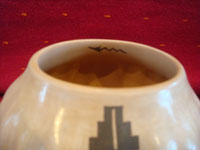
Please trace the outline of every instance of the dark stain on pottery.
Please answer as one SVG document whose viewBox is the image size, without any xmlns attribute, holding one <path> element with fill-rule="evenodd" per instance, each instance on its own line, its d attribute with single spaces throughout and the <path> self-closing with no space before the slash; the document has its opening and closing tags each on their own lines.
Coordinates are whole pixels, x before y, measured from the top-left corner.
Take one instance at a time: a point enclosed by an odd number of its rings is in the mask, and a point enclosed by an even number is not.
<svg viewBox="0 0 200 150">
<path fill-rule="evenodd" d="M 94 138 L 95 137 L 90 138 L 89 144 L 90 150 L 139 150 L 139 137 L 137 136 L 131 136 L 131 123 L 129 122 L 123 122 L 123 108 L 121 107 L 105 107 L 104 110 L 104 121 L 102 122 L 98 122 L 98 137 Z"/>
</svg>

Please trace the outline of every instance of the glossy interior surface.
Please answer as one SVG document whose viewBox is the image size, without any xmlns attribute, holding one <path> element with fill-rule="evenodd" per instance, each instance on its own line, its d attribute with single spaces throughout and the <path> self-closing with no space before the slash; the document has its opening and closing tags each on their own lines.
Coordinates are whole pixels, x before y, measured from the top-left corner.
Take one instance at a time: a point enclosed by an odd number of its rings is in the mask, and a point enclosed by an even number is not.
<svg viewBox="0 0 200 150">
<path fill-rule="evenodd" d="M 45 72 L 58 79 L 69 82 L 79 84 L 96 87 L 110 87 L 114 88 L 131 87 L 137 87 L 142 86 L 151 85 L 165 81 L 167 78 L 149 68 L 137 61 L 132 57 L 131 57 L 126 53 L 119 52 L 113 51 L 109 51 L 106 49 L 100 52 L 92 50 L 88 50 L 88 53 L 68 61 L 62 64 L 52 68 Z"/>
</svg>

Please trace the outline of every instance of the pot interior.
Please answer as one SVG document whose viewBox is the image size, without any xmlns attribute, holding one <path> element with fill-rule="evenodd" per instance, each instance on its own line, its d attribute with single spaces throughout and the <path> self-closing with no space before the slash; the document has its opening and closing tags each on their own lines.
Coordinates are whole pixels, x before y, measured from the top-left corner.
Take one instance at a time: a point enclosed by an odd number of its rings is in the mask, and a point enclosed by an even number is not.
<svg viewBox="0 0 200 150">
<path fill-rule="evenodd" d="M 178 71 L 178 67 L 173 57 L 154 48 L 139 44 L 128 42 L 108 40 L 75 40 L 77 41 L 66 42 L 54 45 L 47 48 L 48 50 L 44 51 L 39 58 L 38 63 L 41 70 L 56 78 L 78 84 L 88 85 L 102 87 L 127 87 L 144 86 L 158 83 L 163 82 L 172 78 L 176 75 Z"/>
</svg>

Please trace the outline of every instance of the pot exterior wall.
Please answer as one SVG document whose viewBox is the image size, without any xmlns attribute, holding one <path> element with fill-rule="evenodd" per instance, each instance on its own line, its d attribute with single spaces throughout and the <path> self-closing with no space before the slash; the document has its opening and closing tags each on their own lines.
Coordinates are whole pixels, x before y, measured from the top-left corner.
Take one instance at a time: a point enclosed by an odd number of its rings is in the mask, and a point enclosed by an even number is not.
<svg viewBox="0 0 200 150">
<path fill-rule="evenodd" d="M 114 149 L 125 150 L 132 150 L 136 149 L 147 150 L 174 150 L 181 149 L 196 150 L 200 149 L 200 103 L 187 81 L 186 76 L 171 86 L 150 92 L 145 89 L 136 94 L 134 91 L 129 93 L 124 94 L 119 92 L 104 93 L 97 91 L 84 91 L 68 88 L 63 88 L 37 78 L 28 67 L 24 74 L 17 79 L 8 90 L 0 106 L 0 150 L 7 150 L 13 149 L 18 150 L 51 150 L 49 149 L 59 150 L 63 149 L 70 150 L 110 150 Z"/>
</svg>

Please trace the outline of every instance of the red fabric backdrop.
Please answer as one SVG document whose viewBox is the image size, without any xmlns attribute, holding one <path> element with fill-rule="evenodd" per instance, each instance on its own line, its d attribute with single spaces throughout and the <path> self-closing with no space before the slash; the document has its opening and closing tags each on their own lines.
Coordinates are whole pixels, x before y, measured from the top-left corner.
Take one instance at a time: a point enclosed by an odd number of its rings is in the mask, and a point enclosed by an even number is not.
<svg viewBox="0 0 200 150">
<path fill-rule="evenodd" d="M 177 58 L 184 66 L 188 75 L 189 80 L 194 90 L 198 93 L 200 93 L 200 71 L 199 67 L 200 63 L 200 0 L 120 0 L 90 0 L 41 0 L 37 1 L 33 0 L 1 0 L 0 4 L 0 89 L 1 96 L 12 82 L 21 74 L 26 66 L 29 59 L 32 54 L 41 48 L 53 43 L 66 40 L 86 38 L 104 38 L 126 40 L 142 43 L 156 47 L 171 54 Z"/>
</svg>

